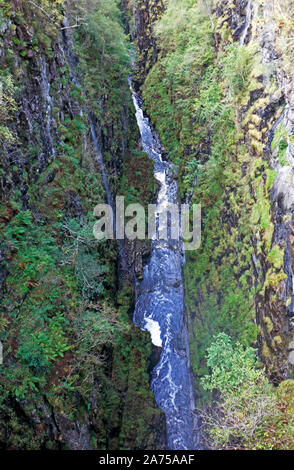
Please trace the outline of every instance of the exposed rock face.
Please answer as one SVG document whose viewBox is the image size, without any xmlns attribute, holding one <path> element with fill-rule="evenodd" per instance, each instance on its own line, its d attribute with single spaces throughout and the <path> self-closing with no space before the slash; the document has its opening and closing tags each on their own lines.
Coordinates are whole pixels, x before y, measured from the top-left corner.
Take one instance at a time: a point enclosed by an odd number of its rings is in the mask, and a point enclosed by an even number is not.
<svg viewBox="0 0 294 470">
<path fill-rule="evenodd" d="M 251 129 L 256 128 L 264 145 L 263 157 L 277 173 L 275 181 L 270 195 L 272 220 L 274 228 L 271 244 L 272 248 L 277 245 L 284 250 L 283 272 L 281 280 L 276 282 L 271 279 L 272 273 L 266 253 L 259 253 L 255 250 L 252 267 L 263 286 L 262 296 L 257 295 L 255 303 L 257 324 L 259 325 L 259 336 L 258 343 L 261 356 L 266 364 L 271 378 L 276 382 L 293 376 L 291 358 L 288 354 L 288 347 L 294 335 L 293 308 L 294 303 L 293 276 L 293 211 L 294 205 L 293 166 L 293 146 L 290 138 L 293 132 L 294 104 L 294 90 L 292 73 L 283 60 L 283 52 L 280 47 L 279 15 L 281 12 L 273 1 L 266 2 L 262 5 L 254 1 L 235 0 L 231 2 L 217 2 L 216 13 L 219 18 L 219 25 L 224 28 L 228 25 L 232 33 L 233 39 L 242 45 L 247 44 L 257 44 L 262 63 L 260 68 L 259 87 L 250 92 L 251 98 L 240 118 L 244 119 L 246 110 L 255 108 L 259 119 L 249 125 L 247 139 L 250 144 Z M 284 134 L 288 135 L 285 153 L 285 163 L 277 158 L 277 147 L 273 148 L 273 139 L 282 126 Z M 269 81 L 269 76 L 273 72 L 274 84 Z M 257 261 L 261 268 L 256 268 Z"/>
<path fill-rule="evenodd" d="M 240 40 L 245 27 L 246 12 L 250 23 L 247 27 L 247 33 L 244 39 L 245 44 L 255 43 L 259 45 L 259 53 L 261 54 L 264 72 L 262 77 L 263 87 L 251 93 L 252 98 L 250 106 L 259 99 L 268 95 L 269 82 L 267 74 L 274 70 L 275 76 L 275 85 L 266 105 L 259 108 L 257 113 L 262 120 L 257 128 L 261 131 L 270 124 L 268 132 L 263 134 L 263 139 L 267 149 L 263 156 L 277 172 L 276 177 L 270 197 L 272 208 L 272 218 L 274 226 L 274 232 L 272 240 L 272 247 L 277 245 L 284 248 L 284 260 L 283 269 L 285 273 L 285 279 L 281 280 L 276 286 L 266 280 L 269 273 L 269 265 L 265 254 L 256 254 L 255 259 L 259 259 L 262 267 L 263 276 L 258 273 L 264 286 L 264 297 L 257 296 L 256 303 L 257 321 L 260 326 L 259 343 L 261 356 L 266 364 L 273 380 L 277 382 L 286 378 L 293 377 L 291 358 L 288 354 L 288 347 L 293 337 L 294 332 L 293 311 L 294 300 L 293 279 L 293 219 L 294 197 L 293 174 L 293 149 L 290 137 L 293 131 L 294 105 L 294 91 L 292 74 L 283 63 L 283 54 L 278 46 L 279 37 L 278 12 L 275 3 L 270 1 L 261 6 L 258 2 L 235 1 L 227 6 L 222 2 L 217 9 L 217 15 L 221 18 L 225 18 L 233 32 L 234 40 Z M 277 158 L 277 151 L 272 145 L 275 134 L 282 125 L 288 135 L 287 148 L 285 154 L 286 162 L 282 164 Z M 252 9 L 248 17 L 248 7 Z"/>
<path fill-rule="evenodd" d="M 89 265 L 89 244 L 85 254 L 85 260 L 78 265 L 82 268 L 94 267 L 90 280 L 96 275 L 102 258 L 109 260 L 111 293 L 83 300 L 83 292 L 78 292 L 77 279 L 76 251 L 70 261 L 66 260 L 65 234 L 62 227 L 74 221 L 73 235 L 77 227 L 89 230 L 81 239 L 91 240 L 92 226 L 87 222 L 97 204 L 115 196 L 122 176 L 125 154 L 131 161 L 133 151 L 139 149 L 139 138 L 126 74 L 120 90 L 114 73 L 115 90 L 124 97 L 121 104 L 110 102 L 111 89 L 103 88 L 95 73 L 88 76 L 88 88 L 84 90 L 78 82 L 82 75 L 71 29 L 63 29 L 72 24 L 70 18 L 51 22 L 38 10 L 30 9 L 29 2 L 13 1 L 5 4 L 5 16 L 1 3 L 0 34 L 0 62 L 13 76 L 14 89 L 10 81 L 4 88 L 12 95 L 4 98 L 9 104 L 6 135 L 1 134 L 1 166 L 0 177 L 1 203 L 0 222 L 4 228 L 17 217 L 32 221 L 26 249 L 37 251 L 48 237 L 54 250 L 59 250 L 53 271 L 48 274 L 48 260 L 42 251 L 39 268 L 26 277 L 22 276 L 25 294 L 12 284 L 21 250 L 13 244 L 17 236 L 3 242 L 0 247 L 0 291 L 4 315 L 1 319 L 0 333 L 6 337 L 3 343 L 5 373 L 15 372 L 8 392 L 7 380 L 1 380 L 1 390 L 5 389 L 5 398 L 1 391 L 0 418 L 0 447 L 6 449 L 74 449 L 165 448 L 164 418 L 149 389 L 148 369 L 151 358 L 151 345 L 148 335 L 135 328 L 128 316 L 133 306 L 134 277 L 142 277 L 142 258 L 149 249 L 139 244 L 120 251 L 114 243 L 102 252 L 96 246 Z M 72 352 L 63 353 L 44 366 L 21 359 L 17 352 L 22 341 L 12 313 L 17 308 L 24 318 L 24 324 L 29 326 L 33 307 L 37 310 L 38 327 L 24 335 L 25 339 L 45 329 L 55 314 L 67 316 L 66 324 L 70 329 L 60 335 L 72 343 Z M 118 308 L 125 327 L 118 333 L 121 343 L 113 347 L 108 343 L 100 350 L 99 344 L 95 344 L 92 357 L 84 360 L 74 355 L 80 343 L 77 338 L 85 329 L 78 324 L 89 305 L 95 319 L 99 318 L 105 307 L 104 302 L 110 302 L 109 319 Z M 46 292 L 50 293 L 49 308 L 55 305 L 54 312 L 43 321 L 41 309 L 47 309 Z M 89 81 L 101 94 L 99 102 L 88 98 Z M 73 387 L 57 389 L 66 380 L 76 373 Z M 31 381 L 24 393 L 18 390 L 26 381 L 18 378 L 22 372 Z M 32 255 L 21 265 L 23 270 L 33 265 Z M 70 265 L 68 284 L 60 271 Z M 120 254 L 124 272 L 125 276 L 118 277 Z M 40 389 L 32 384 L 43 374 Z M 37 243 L 33 236 L 43 230 L 42 235 Z M 93 58 L 89 52 L 86 59 L 95 61 L 97 49 Z M 46 273 L 37 278 L 44 266 Z M 105 272 L 99 280 L 105 282 Z M 52 19 L 56 15 L 52 5 Z M 20 236 L 26 233 L 26 224 Z M 107 162 L 101 161 L 108 154 Z"/>
<path fill-rule="evenodd" d="M 187 301 L 191 319 L 192 348 L 195 342 L 195 373 L 200 376 L 205 365 L 198 326 L 205 335 L 212 336 L 214 325 L 207 320 L 211 311 L 225 310 L 224 316 L 234 322 L 239 313 L 230 311 L 238 301 L 230 290 L 232 285 L 236 286 L 236 296 L 246 297 L 245 291 L 255 290 L 255 295 L 248 297 L 248 321 L 256 325 L 260 356 L 267 367 L 268 374 L 275 383 L 293 376 L 293 368 L 289 360 L 289 344 L 293 339 L 293 264 L 293 204 L 294 200 L 293 175 L 293 102 L 294 98 L 293 77 L 293 57 L 288 40 L 293 34 L 292 2 L 287 0 L 287 5 L 272 1 L 237 0 L 227 1 L 216 0 L 212 2 L 193 2 L 193 8 L 200 8 L 207 25 L 211 22 L 214 59 L 213 65 L 225 70 L 224 62 L 232 50 L 236 56 L 254 62 L 249 77 L 240 77 L 245 85 L 232 107 L 232 82 L 228 85 L 217 84 L 222 90 L 225 103 L 230 103 L 234 116 L 235 133 L 241 133 L 237 138 L 236 155 L 225 164 L 240 166 L 232 170 L 230 178 L 223 174 L 219 193 L 207 190 L 211 181 L 193 192 L 198 203 L 203 202 L 203 215 L 204 239 L 198 256 L 188 261 L 186 277 L 196 272 L 193 282 L 187 278 Z M 211 81 L 207 81 L 202 89 L 205 72 L 199 80 L 196 73 L 194 85 L 184 78 L 184 68 L 179 58 L 168 45 L 168 38 L 162 33 L 158 40 L 158 56 L 157 63 L 148 74 L 144 87 L 145 106 L 166 147 L 174 139 L 182 152 L 177 156 L 181 170 L 186 173 L 185 159 L 190 160 L 189 151 L 205 166 L 212 151 L 213 131 L 208 123 L 201 127 L 201 121 L 196 114 L 201 112 L 189 97 L 189 93 L 195 94 L 202 107 L 208 105 L 197 92 L 210 89 Z M 195 125 L 185 125 L 191 118 L 185 111 L 188 102 L 195 112 Z M 177 79 L 184 84 L 171 83 L 168 68 L 172 63 L 175 67 Z M 226 267 L 232 267 L 231 286 L 225 285 Z M 242 195 L 237 196 L 240 185 L 233 173 L 239 173 L 244 183 Z M 169 17 L 163 25 L 174 34 L 170 24 L 174 13 L 171 8 Z M 194 136 L 200 129 L 205 133 L 200 145 Z M 231 81 L 237 73 L 233 61 L 230 65 Z M 177 126 L 169 109 L 177 111 L 177 119 L 182 122 Z M 216 148 L 213 158 L 217 159 L 223 149 Z M 226 328 L 216 318 L 216 329 Z M 184 41 L 190 41 L 189 33 L 185 30 Z M 161 39 L 167 50 L 160 51 Z M 168 60 L 167 54 L 173 55 L 174 62 Z M 210 226 L 212 219 L 215 224 L 215 231 Z M 209 197 L 215 198 L 214 202 L 209 203 Z M 153 104 L 158 98 L 160 106 Z M 267 212 L 267 220 L 261 220 Z M 219 213 L 214 219 L 213 211 Z M 170 126 L 170 135 L 165 129 Z M 245 282 L 244 273 L 249 273 Z M 243 149 L 247 156 L 242 158 Z M 185 138 L 185 131 L 191 138 Z M 197 61 L 195 67 L 202 66 Z M 200 30 L 203 23 L 199 20 Z M 218 284 L 226 288 L 219 289 Z M 177 99 L 178 92 L 182 99 Z M 209 236 L 206 249 L 205 242 Z M 206 266 L 202 266 L 204 258 Z"/>
<path fill-rule="evenodd" d="M 2 196 L 8 203 L 10 195 L 20 189 L 23 210 L 34 209 L 27 193 L 31 185 L 37 182 L 40 176 L 57 157 L 57 147 L 61 143 L 56 129 L 64 120 L 65 115 L 69 115 L 72 119 L 80 113 L 80 109 L 76 107 L 76 101 L 70 97 L 70 81 L 65 81 L 67 65 L 66 59 L 62 47 L 62 37 L 55 42 L 51 60 L 43 53 L 31 51 L 25 55 L 29 63 L 23 68 L 22 59 L 15 54 L 15 66 L 20 72 L 20 80 L 23 87 L 20 99 L 18 103 L 18 110 L 13 128 L 15 133 L 18 137 L 18 144 L 2 148 L 2 167 L 4 171 L 1 176 L 1 182 Z M 33 408 L 24 400 L 17 402 L 11 397 L 11 406 L 20 420 L 24 419 L 30 428 L 42 442 L 42 435 L 46 435 L 45 440 L 55 442 L 55 448 L 65 447 L 77 450 L 91 449 L 89 429 L 90 424 L 73 420 L 53 409 L 47 402 L 37 408 Z M 84 213 L 82 205 L 74 191 L 70 191 L 64 194 L 64 206 L 69 216 L 83 219 Z M 33 39 L 33 31 L 24 25 L 16 28 L 16 35 L 19 40 L 31 43 Z M 43 191 L 54 181 L 59 169 L 55 169 L 45 176 L 39 190 Z M 11 36 L 8 25 L 2 28 L 2 38 L 4 42 L 4 48 L 12 48 Z M 0 271 L 0 287 L 5 293 L 5 281 L 9 271 L 4 266 Z M 2 447 L 6 441 L 9 446 L 9 436 L 1 435 Z M 1 261 L 9 262 L 9 253 L 4 257 L 0 258 Z M 50 220 L 50 211 L 46 214 Z M 13 165 L 18 169 L 12 170 Z M 40 220 L 45 219 L 41 215 Z"/>
<path fill-rule="evenodd" d="M 134 38 L 138 48 L 139 56 L 136 62 L 136 69 L 134 75 L 134 82 L 137 87 L 141 86 L 149 71 L 156 61 L 158 53 L 155 36 L 153 30 L 155 22 L 160 18 L 165 7 L 163 0 L 140 0 L 136 2 L 134 9 L 135 34 L 135 38 Z"/>
<path fill-rule="evenodd" d="M 10 174 L 10 162 L 5 159 L 6 169 L 2 187 L 6 194 L 17 185 L 23 187 L 22 193 L 24 200 L 28 188 L 23 181 L 22 176 L 23 170 L 27 169 L 31 181 L 36 180 L 39 174 L 43 172 L 56 157 L 58 140 L 56 131 L 57 125 L 57 117 L 54 113 L 53 106 L 57 109 L 59 114 L 58 119 L 68 112 L 73 118 L 75 114 L 72 109 L 72 104 L 69 94 L 69 84 L 64 86 L 63 81 L 64 76 L 61 71 L 66 65 L 60 42 L 56 42 L 53 59 L 49 65 L 45 55 L 39 55 L 31 60 L 26 69 L 22 69 L 21 60 L 16 56 L 15 61 L 22 74 L 20 78 L 21 82 L 27 84 L 24 88 L 18 105 L 19 111 L 15 125 L 15 132 L 21 136 L 28 149 L 27 154 L 22 154 L 20 150 L 16 147 L 9 149 L 9 153 L 19 171 L 19 178 L 17 182 Z M 53 82 L 59 89 L 55 91 L 55 99 L 53 103 L 52 93 L 50 89 Z M 5 34 L 4 44 L 6 48 L 11 47 L 9 35 Z"/>
</svg>

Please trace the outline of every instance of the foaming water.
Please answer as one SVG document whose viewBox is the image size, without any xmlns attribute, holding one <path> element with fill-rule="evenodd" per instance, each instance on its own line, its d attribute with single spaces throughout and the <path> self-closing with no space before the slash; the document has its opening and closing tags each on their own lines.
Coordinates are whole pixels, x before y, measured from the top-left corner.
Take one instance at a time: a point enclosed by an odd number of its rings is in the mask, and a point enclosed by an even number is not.
<svg viewBox="0 0 294 470">
<path fill-rule="evenodd" d="M 167 447 L 172 450 L 193 450 L 198 448 L 199 434 L 190 369 L 188 331 L 186 321 L 184 298 L 183 269 L 185 260 L 182 241 L 167 239 L 169 240 L 154 240 L 151 259 L 144 269 L 144 279 L 140 286 L 140 291 L 134 314 L 134 324 L 151 333 L 151 339 L 154 345 L 162 348 L 160 360 L 152 373 L 151 388 L 158 404 L 166 415 Z M 154 135 L 148 119 L 143 113 L 140 99 L 132 89 L 134 106 L 136 110 L 136 116 L 141 135 L 143 149 L 155 163 L 154 177 L 160 185 L 157 203 L 157 213 L 163 213 L 169 203 L 178 204 L 178 192 L 177 184 L 171 175 L 171 165 L 162 159 L 160 143 Z"/>
<path fill-rule="evenodd" d="M 243 31 L 240 38 L 240 45 L 243 46 L 247 37 L 249 29 L 251 25 L 252 16 L 253 8 L 252 0 L 248 0 L 246 8 L 246 17 Z"/>
</svg>

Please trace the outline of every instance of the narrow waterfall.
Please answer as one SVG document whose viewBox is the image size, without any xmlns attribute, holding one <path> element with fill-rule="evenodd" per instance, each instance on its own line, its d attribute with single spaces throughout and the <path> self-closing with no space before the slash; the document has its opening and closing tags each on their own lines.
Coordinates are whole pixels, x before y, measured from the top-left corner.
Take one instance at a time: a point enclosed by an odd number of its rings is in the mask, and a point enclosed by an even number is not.
<svg viewBox="0 0 294 470">
<path fill-rule="evenodd" d="M 183 274 L 183 268 L 185 261 L 182 240 L 173 240 L 169 237 L 168 240 L 156 240 L 152 242 L 153 249 L 151 258 L 148 264 L 144 269 L 144 279 L 140 286 L 140 291 L 135 308 L 134 319 L 135 325 L 150 332 L 152 341 L 155 346 L 162 348 L 160 361 L 153 371 L 151 387 L 157 402 L 166 415 L 167 441 L 167 448 L 173 450 L 190 450 L 197 449 L 199 445 L 199 434 L 197 417 L 195 413 L 195 405 L 189 359 L 189 341 L 185 313 Z M 140 99 L 132 89 L 137 121 L 141 134 L 143 149 L 155 163 L 154 175 L 160 186 L 157 202 L 157 212 L 162 213 L 169 203 L 178 204 L 178 186 L 172 175 L 170 163 L 162 160 L 160 143 L 154 134 L 148 120 L 143 113 Z"/>
<path fill-rule="evenodd" d="M 111 193 L 108 181 L 108 177 L 102 153 L 99 146 L 97 133 L 95 128 L 95 124 L 89 112 L 88 111 L 87 117 L 94 149 L 94 155 L 95 159 L 99 166 L 101 171 L 103 187 L 105 188 L 107 202 L 109 206 L 114 207 L 113 199 Z M 77 69 L 77 59 L 73 51 L 73 47 L 71 43 L 71 37 L 68 37 L 64 31 L 63 38 L 65 50 L 61 49 L 63 53 L 66 58 L 68 65 L 70 69 L 70 76 L 72 81 L 76 87 L 80 88 L 84 97 L 85 92 L 78 78 Z M 63 22 L 66 28 L 69 24 L 68 19 L 66 17 Z M 81 108 L 80 111 L 80 115 L 82 116 L 85 114 Z M 115 220 L 114 225 L 115 227 Z"/>
<path fill-rule="evenodd" d="M 252 9 L 253 5 L 252 4 L 252 0 L 248 0 L 247 6 L 246 9 L 246 18 L 243 31 L 240 38 L 240 45 L 243 46 L 247 37 L 248 32 L 251 24 L 252 14 Z"/>
</svg>

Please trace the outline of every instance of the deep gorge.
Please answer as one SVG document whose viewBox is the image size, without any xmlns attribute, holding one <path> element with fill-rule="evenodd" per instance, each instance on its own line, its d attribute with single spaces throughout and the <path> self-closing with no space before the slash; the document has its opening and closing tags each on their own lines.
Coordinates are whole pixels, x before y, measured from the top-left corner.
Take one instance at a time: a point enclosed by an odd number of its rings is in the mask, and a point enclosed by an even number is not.
<svg viewBox="0 0 294 470">
<path fill-rule="evenodd" d="M 294 360 L 293 213 L 294 206 L 293 167 L 293 55 L 294 5 L 292 1 L 232 0 L 70 0 L 0 1 L 0 132 L 1 150 L 0 183 L 0 340 L 3 347 L 3 362 L 0 366 L 0 450 L 71 450 L 250 449 L 258 450 L 293 449 Z M 145 207 L 168 200 L 202 205 L 202 239 L 200 249 L 182 254 L 182 247 L 171 240 L 165 243 L 145 240 L 97 241 L 93 235 L 95 205 L 108 202 L 112 206 L 117 195 L 124 196 L 127 204 L 139 203 Z M 160 345 L 146 330 L 160 324 Z M 133 96 L 128 82 L 132 75 Z"/>
</svg>

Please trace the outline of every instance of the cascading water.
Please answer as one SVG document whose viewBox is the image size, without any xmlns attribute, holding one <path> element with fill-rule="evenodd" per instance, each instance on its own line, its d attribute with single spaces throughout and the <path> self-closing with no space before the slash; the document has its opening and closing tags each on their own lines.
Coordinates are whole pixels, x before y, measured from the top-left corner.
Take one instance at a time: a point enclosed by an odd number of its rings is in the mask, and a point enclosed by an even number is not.
<svg viewBox="0 0 294 470">
<path fill-rule="evenodd" d="M 150 333 L 153 344 L 162 348 L 160 360 L 152 373 L 152 382 L 151 387 L 157 402 L 166 415 L 167 441 L 168 450 L 193 450 L 199 448 L 199 434 L 190 369 L 188 331 L 185 319 L 185 312 L 183 274 L 183 266 L 185 261 L 182 241 L 169 240 L 154 240 L 151 259 L 144 269 L 144 279 L 140 287 L 140 291 L 135 308 L 134 323 Z M 136 116 L 141 135 L 143 149 L 155 163 L 155 170 L 154 175 L 160 186 L 157 203 L 157 214 L 165 211 L 169 203 L 178 204 L 178 191 L 177 184 L 172 176 L 171 165 L 167 162 L 162 160 L 160 145 L 151 129 L 148 118 L 144 117 L 139 98 L 132 89 L 134 103 L 136 110 Z"/>
<path fill-rule="evenodd" d="M 95 153 L 95 159 L 99 166 L 101 170 L 102 180 L 103 186 L 105 190 L 108 205 L 114 208 L 114 205 L 108 181 L 107 173 L 104 161 L 99 145 L 95 125 L 90 113 L 87 113 L 87 118 L 91 134 L 91 137 Z M 70 76 L 73 83 L 81 90 L 83 95 L 85 95 L 84 90 L 78 79 L 78 75 L 76 69 L 78 61 L 73 51 L 71 42 L 71 38 L 67 37 L 65 31 L 63 35 L 65 50 L 61 49 L 63 53 L 67 60 L 70 70 Z M 68 18 L 64 18 L 63 22 L 65 28 L 69 27 Z M 84 114 L 82 109 L 80 109 L 80 115 L 83 116 Z"/>
<path fill-rule="evenodd" d="M 167 443 L 168 449 L 181 450 L 192 450 L 198 448 L 199 433 L 190 371 L 188 329 L 185 320 L 185 311 L 183 277 L 184 254 L 182 241 L 168 240 L 153 241 L 153 250 L 151 260 L 144 269 L 144 280 L 141 285 L 134 315 L 134 323 L 144 329 L 149 331 L 154 345 L 162 348 L 160 361 L 153 372 L 152 389 L 158 404 L 166 415 Z M 155 163 L 155 171 L 154 175 L 160 186 L 157 204 L 157 213 L 165 212 L 168 203 L 177 203 L 178 185 L 171 175 L 171 168 L 170 164 L 162 160 L 160 146 L 153 133 L 148 120 L 143 115 L 138 96 L 132 91 L 138 125 L 141 133 L 143 149 Z M 108 204 L 113 207 L 113 202 L 108 183 L 107 173 L 99 146 L 93 119 L 88 114 L 88 120 L 95 152 L 95 157 L 101 169 L 103 183 L 107 196 Z M 71 48 L 66 43 L 68 60 L 71 70 L 71 80 L 81 89 L 75 69 L 75 61 Z M 122 243 L 120 242 L 120 251 L 122 257 Z"/>
<path fill-rule="evenodd" d="M 44 57 L 38 58 L 38 63 L 40 72 L 40 76 L 38 79 L 43 100 L 45 104 L 45 116 L 46 131 L 42 137 L 44 142 L 46 142 L 46 152 L 53 160 L 56 156 L 56 148 L 54 144 L 53 145 L 52 133 L 54 121 L 53 114 L 53 100 L 50 94 L 51 88 L 49 76 L 47 63 Z M 44 171 L 47 165 L 46 160 L 43 153 L 39 156 L 40 170 Z M 33 127 L 30 121 L 31 133 L 33 135 Z"/>
<path fill-rule="evenodd" d="M 246 18 L 243 31 L 240 38 L 240 45 L 243 46 L 247 37 L 248 32 L 251 24 L 252 16 L 253 5 L 252 4 L 252 0 L 248 0 L 247 6 L 246 9 Z"/>
</svg>

